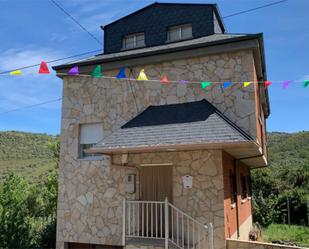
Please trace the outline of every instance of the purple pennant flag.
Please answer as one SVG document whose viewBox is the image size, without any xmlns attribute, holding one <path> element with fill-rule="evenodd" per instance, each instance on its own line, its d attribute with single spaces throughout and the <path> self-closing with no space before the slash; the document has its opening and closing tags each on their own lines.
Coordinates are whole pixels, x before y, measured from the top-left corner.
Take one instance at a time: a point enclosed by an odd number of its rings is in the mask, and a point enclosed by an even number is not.
<svg viewBox="0 0 309 249">
<path fill-rule="evenodd" d="M 78 75 L 79 73 L 79 71 L 78 66 L 75 66 L 69 70 L 68 74 L 71 75 Z"/>
<path fill-rule="evenodd" d="M 180 83 L 182 84 L 186 84 L 190 81 L 184 80 L 180 80 Z"/>
<path fill-rule="evenodd" d="M 292 81 L 291 80 L 287 80 L 282 83 L 282 87 L 283 89 L 287 89 L 289 85 Z"/>
</svg>

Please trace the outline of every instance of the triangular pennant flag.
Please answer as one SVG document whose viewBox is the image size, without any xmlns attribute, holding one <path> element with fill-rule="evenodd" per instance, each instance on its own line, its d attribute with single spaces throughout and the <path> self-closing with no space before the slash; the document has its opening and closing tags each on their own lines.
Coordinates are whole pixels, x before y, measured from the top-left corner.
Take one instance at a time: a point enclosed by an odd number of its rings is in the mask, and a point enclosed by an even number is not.
<svg viewBox="0 0 309 249">
<path fill-rule="evenodd" d="M 141 69 L 141 70 L 137 79 L 137 80 L 142 81 L 147 81 L 148 79 L 144 71 L 144 69 Z"/>
<path fill-rule="evenodd" d="M 126 76 L 125 67 L 122 67 L 119 72 L 116 76 L 116 78 L 122 79 L 120 78 L 126 78 Z"/>
<path fill-rule="evenodd" d="M 303 84 L 303 85 L 305 88 L 309 86 L 309 80 L 305 80 Z"/>
<path fill-rule="evenodd" d="M 100 78 L 102 77 L 102 69 L 101 65 L 97 65 L 95 69 L 93 70 L 91 74 L 93 76 L 91 77 Z"/>
<path fill-rule="evenodd" d="M 16 71 L 12 71 L 11 70 L 10 75 L 21 75 L 22 73 L 22 71 L 20 70 L 14 70 Z"/>
<path fill-rule="evenodd" d="M 165 74 L 160 81 L 162 83 L 169 83 L 170 82 L 167 76 Z"/>
<path fill-rule="evenodd" d="M 202 89 L 206 89 L 208 87 L 213 83 L 211 82 L 201 82 L 201 87 Z"/>
<path fill-rule="evenodd" d="M 251 82 L 243 82 L 243 86 L 246 87 L 247 87 L 251 84 L 253 83 Z"/>
<path fill-rule="evenodd" d="M 79 74 L 79 70 L 78 66 L 75 66 L 71 68 L 68 72 L 69 75 L 78 75 Z"/>
<path fill-rule="evenodd" d="M 272 83 L 271 81 L 266 81 L 265 80 L 264 85 L 266 88 L 270 86 Z"/>
<path fill-rule="evenodd" d="M 40 67 L 38 73 L 41 74 L 50 74 L 50 72 L 48 68 L 47 63 L 44 61 L 42 61 L 40 65 Z"/>
<path fill-rule="evenodd" d="M 290 80 L 285 80 L 287 81 L 283 81 L 282 86 L 283 89 L 287 89 L 289 85 L 292 81 Z"/>
<path fill-rule="evenodd" d="M 223 88 L 229 88 L 227 87 L 231 86 L 232 83 L 230 82 L 224 82 L 223 84 Z"/>
<path fill-rule="evenodd" d="M 180 83 L 182 84 L 186 84 L 190 81 L 184 80 L 180 80 Z"/>
</svg>

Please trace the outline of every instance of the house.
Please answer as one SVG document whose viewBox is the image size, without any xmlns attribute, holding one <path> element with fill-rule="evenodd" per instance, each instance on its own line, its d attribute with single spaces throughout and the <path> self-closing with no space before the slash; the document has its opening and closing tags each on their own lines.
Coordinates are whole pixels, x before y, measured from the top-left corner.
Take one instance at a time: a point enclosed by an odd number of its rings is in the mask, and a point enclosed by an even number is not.
<svg viewBox="0 0 309 249">
<path fill-rule="evenodd" d="M 265 81 L 266 77 L 262 34 L 235 34 L 227 33 L 217 6 L 213 4 L 182 4 L 154 3 L 103 27 L 104 33 L 104 53 L 73 63 L 56 66 L 57 75 L 63 79 L 63 89 L 58 211 L 57 216 L 57 248 L 171 248 L 209 248 L 224 249 L 228 238 L 247 240 L 252 224 L 250 181 L 250 169 L 267 166 L 266 128 L 265 121 L 270 112 L 267 88 L 262 84 L 252 84 L 244 88 L 241 82 Z M 201 89 L 199 81 L 226 82 L 237 82 L 223 89 L 222 84 L 215 83 L 205 89 Z M 92 69 L 101 64 L 104 78 L 90 77 Z M 66 74 L 74 65 L 79 67 L 80 75 L 71 76 Z M 135 81 L 142 68 L 150 80 Z M 119 80 L 114 77 L 123 66 L 127 77 Z M 162 83 L 158 80 L 165 74 L 171 82 Z"/>
</svg>

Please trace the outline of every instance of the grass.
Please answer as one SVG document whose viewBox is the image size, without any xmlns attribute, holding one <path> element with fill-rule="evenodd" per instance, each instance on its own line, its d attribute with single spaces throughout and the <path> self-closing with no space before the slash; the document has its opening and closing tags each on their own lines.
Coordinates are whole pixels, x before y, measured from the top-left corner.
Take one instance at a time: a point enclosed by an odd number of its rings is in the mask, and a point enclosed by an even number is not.
<svg viewBox="0 0 309 249">
<path fill-rule="evenodd" d="M 272 224 L 266 228 L 262 231 L 262 237 L 263 241 L 268 242 L 270 242 L 276 240 L 280 240 L 291 241 L 295 242 L 298 246 L 309 247 L 309 227 L 307 226 L 292 225 L 291 224 L 290 229 L 288 225 L 280 224 Z"/>
</svg>

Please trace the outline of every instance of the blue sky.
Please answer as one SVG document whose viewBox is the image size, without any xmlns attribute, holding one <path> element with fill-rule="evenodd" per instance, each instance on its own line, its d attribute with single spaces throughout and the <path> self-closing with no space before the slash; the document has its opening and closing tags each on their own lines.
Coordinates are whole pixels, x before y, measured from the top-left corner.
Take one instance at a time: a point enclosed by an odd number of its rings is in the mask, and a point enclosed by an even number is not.
<svg viewBox="0 0 309 249">
<path fill-rule="evenodd" d="M 83 31 L 48 0 L 0 0 L 0 71 L 38 63 L 42 60 L 46 61 L 94 50 L 101 49 L 101 46 Z M 301 80 L 309 78 L 309 30 L 309 20 L 308 16 L 309 0 L 290 0 L 281 4 L 249 13 L 228 18 L 224 20 L 229 33 L 264 33 L 268 80 Z M 8 113 L 2 113 L 13 109 L 61 97 L 62 88 L 61 81 L 54 75 L 34 75 L 38 68 L 25 70 L 25 76 L 16 77 L 8 76 L 0 76 L 0 130 L 16 130 L 54 134 L 59 134 L 61 120 L 60 102 L 47 104 L 39 107 Z M 305 130 L 309 130 L 309 88 L 305 89 L 298 83 L 294 83 L 286 90 L 282 89 L 280 84 L 273 84 L 270 89 L 271 114 L 267 122 L 268 131 L 278 131 L 293 132 Z M 59 0 L 57 1 L 99 39 L 103 40 L 103 33 L 99 27 L 152 3 L 154 1 L 142 0 Z M 274 1 L 241 0 L 209 1 L 171 0 L 158 2 L 172 2 L 217 3 L 223 16 L 272 2 Z"/>
</svg>

